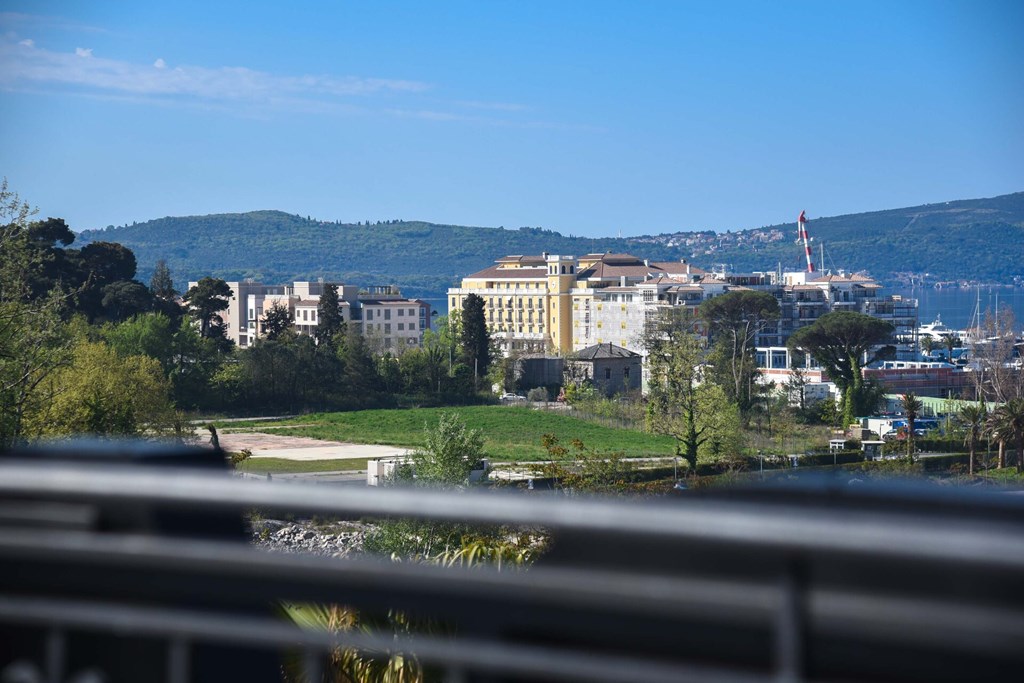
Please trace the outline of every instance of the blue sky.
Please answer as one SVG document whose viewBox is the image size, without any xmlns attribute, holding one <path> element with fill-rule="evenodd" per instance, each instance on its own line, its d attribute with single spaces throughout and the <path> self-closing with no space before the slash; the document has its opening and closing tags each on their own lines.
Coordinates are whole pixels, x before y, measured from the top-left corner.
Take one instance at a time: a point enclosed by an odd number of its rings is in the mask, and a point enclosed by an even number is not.
<svg viewBox="0 0 1024 683">
<path fill-rule="evenodd" d="M 76 231 L 166 216 L 271 209 L 346 221 L 405 219 L 484 226 L 540 226 L 575 235 L 627 235 L 693 229 L 739 229 L 790 221 L 805 207 L 812 217 L 1024 191 L 1024 2 L 513 2 L 397 3 L 33 2 L 2 1 L 0 9 L 0 174 L 44 215 L 63 216 Z"/>
</svg>

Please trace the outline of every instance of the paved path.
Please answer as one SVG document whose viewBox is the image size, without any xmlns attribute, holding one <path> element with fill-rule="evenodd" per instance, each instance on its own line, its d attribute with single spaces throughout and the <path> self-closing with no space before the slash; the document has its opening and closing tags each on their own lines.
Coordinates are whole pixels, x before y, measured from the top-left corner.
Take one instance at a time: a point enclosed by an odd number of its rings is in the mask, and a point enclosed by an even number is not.
<svg viewBox="0 0 1024 683">
<path fill-rule="evenodd" d="M 254 458 L 265 457 L 273 457 L 294 460 L 357 459 L 388 457 L 405 454 L 411 449 L 403 447 L 349 443 L 319 440 L 305 437 L 295 437 L 254 432 L 224 433 L 219 435 L 220 446 L 228 452 L 238 452 L 246 448 L 251 450 Z"/>
</svg>

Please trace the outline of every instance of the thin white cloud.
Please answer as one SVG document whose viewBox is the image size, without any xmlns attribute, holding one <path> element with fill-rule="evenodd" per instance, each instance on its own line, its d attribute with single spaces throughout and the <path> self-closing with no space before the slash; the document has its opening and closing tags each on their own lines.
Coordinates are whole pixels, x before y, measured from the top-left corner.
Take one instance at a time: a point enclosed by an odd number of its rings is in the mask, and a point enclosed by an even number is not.
<svg viewBox="0 0 1024 683">
<path fill-rule="evenodd" d="M 149 65 L 95 56 L 92 49 L 77 48 L 74 53 L 58 52 L 6 40 L 0 42 L 0 86 L 12 87 L 32 85 L 68 86 L 111 94 L 146 96 L 157 98 L 192 99 L 211 101 L 245 101 L 253 103 L 269 103 L 300 100 L 330 104 L 338 98 L 390 93 L 397 94 L 419 93 L 429 89 L 428 85 L 418 81 L 347 76 L 317 75 L 283 76 L 241 67 L 212 68 L 193 66 L 168 67 L 162 57 Z"/>
<path fill-rule="evenodd" d="M 476 109 L 511 112 L 524 111 L 530 109 L 525 105 L 514 103 L 490 102 L 471 100 L 456 101 L 455 104 L 461 106 Z"/>
<path fill-rule="evenodd" d="M 26 40 L 19 41 L 19 43 L 18 44 L 23 46 L 30 47 L 34 47 L 34 41 L 31 39 L 24 39 Z"/>
</svg>

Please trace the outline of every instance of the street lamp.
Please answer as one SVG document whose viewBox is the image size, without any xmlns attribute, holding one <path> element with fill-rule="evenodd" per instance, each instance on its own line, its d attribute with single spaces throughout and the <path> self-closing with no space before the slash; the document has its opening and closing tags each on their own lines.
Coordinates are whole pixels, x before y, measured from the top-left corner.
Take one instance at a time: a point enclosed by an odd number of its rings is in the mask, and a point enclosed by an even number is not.
<svg viewBox="0 0 1024 683">
<path fill-rule="evenodd" d="M 758 450 L 759 463 L 760 467 L 760 478 L 763 482 L 763 450 Z"/>
</svg>

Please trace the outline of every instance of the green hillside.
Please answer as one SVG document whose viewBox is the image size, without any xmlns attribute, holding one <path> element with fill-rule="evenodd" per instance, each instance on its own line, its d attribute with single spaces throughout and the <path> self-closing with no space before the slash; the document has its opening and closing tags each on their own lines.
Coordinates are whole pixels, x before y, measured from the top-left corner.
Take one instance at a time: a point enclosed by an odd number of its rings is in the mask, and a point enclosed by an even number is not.
<svg viewBox="0 0 1024 683">
<path fill-rule="evenodd" d="M 409 296 L 439 296 L 462 276 L 487 266 L 500 255 L 548 252 L 580 255 L 588 252 L 623 251 L 658 260 L 686 258 L 702 268 L 724 263 L 736 270 L 771 270 L 781 263 L 784 269 L 803 268 L 803 250 L 795 243 L 795 223 L 726 233 L 702 232 L 601 239 L 568 236 L 538 228 L 511 229 L 455 226 L 409 221 L 355 224 L 322 221 L 276 211 L 259 211 L 247 213 L 163 218 L 134 225 L 81 232 L 76 247 L 94 241 L 116 241 L 133 249 L 139 261 L 140 276 L 147 279 L 157 259 L 166 259 L 179 285 L 208 274 L 230 280 L 250 277 L 268 283 L 324 277 L 363 285 L 398 283 Z M 938 280 L 969 279 L 1004 283 L 1024 274 L 1024 192 L 998 197 L 816 219 L 812 215 L 809 230 L 815 241 L 815 262 L 820 242 L 825 244 L 825 267 L 864 270 L 888 282 L 901 272 L 929 273 Z"/>
</svg>

